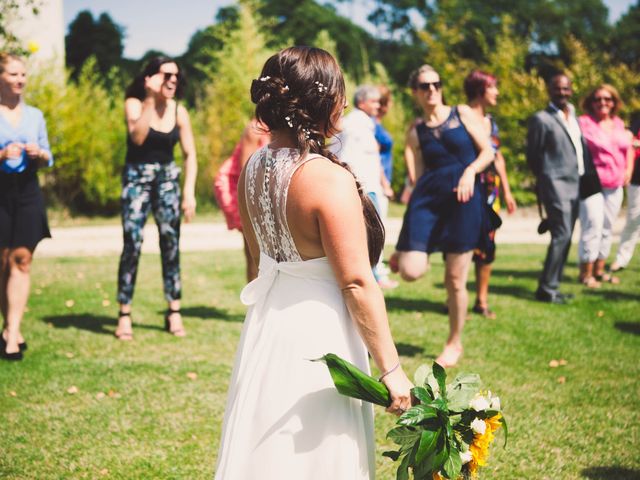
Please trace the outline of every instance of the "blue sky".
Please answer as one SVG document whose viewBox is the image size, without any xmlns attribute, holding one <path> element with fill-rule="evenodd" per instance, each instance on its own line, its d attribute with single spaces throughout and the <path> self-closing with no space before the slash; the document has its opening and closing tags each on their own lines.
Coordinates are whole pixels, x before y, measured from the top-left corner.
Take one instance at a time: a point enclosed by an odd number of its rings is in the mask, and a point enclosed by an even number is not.
<svg viewBox="0 0 640 480">
<path fill-rule="evenodd" d="M 233 0 L 188 0 L 180 2 L 173 0 L 63 0 L 65 27 L 69 24 L 81 10 L 89 10 L 96 16 L 103 12 L 107 12 L 115 22 L 124 27 L 126 32 L 124 55 L 129 58 L 138 58 L 150 49 L 157 49 L 173 56 L 181 55 L 186 49 L 190 37 L 195 31 L 212 23 L 219 7 L 233 3 Z M 357 22 L 362 24 L 366 22 L 368 0 L 353 0 L 341 4 L 339 8 L 342 13 L 351 17 Z M 610 18 L 614 21 L 630 7 L 634 0 L 604 0 L 610 11 Z"/>
</svg>

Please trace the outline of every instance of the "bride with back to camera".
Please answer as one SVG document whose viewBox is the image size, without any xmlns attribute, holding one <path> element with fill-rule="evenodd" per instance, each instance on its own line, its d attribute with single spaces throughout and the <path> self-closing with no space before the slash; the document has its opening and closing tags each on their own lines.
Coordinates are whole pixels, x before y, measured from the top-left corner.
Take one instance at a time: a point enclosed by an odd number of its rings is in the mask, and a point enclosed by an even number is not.
<svg viewBox="0 0 640 480">
<path fill-rule="evenodd" d="M 393 398 L 388 411 L 398 415 L 411 406 L 410 383 L 399 364 L 399 357 L 391 336 L 382 294 L 370 269 L 378 260 L 384 241 L 384 230 L 374 208 L 351 174 L 325 146 L 325 139 L 336 133 L 345 102 L 344 80 L 335 59 L 326 51 L 310 47 L 290 47 L 269 58 L 251 88 L 252 101 L 256 104 L 256 117 L 273 134 L 271 143 L 257 151 L 248 161 L 239 180 L 239 200 L 243 229 L 254 262 L 259 263 L 259 276 L 245 287 L 240 298 L 249 307 L 236 356 L 229 392 L 215 477 L 219 480 L 268 479 L 342 480 L 370 479 L 375 477 L 373 414 L 371 405 L 338 394 L 325 366 L 311 361 L 331 351 L 368 372 L 368 350 Z"/>
</svg>

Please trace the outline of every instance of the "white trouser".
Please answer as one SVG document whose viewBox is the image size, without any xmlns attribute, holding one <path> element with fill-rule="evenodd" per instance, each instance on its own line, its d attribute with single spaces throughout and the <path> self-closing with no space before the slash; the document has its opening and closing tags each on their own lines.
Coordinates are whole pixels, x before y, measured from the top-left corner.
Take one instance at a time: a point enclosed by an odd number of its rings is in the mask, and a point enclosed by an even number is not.
<svg viewBox="0 0 640 480">
<path fill-rule="evenodd" d="M 579 245 L 579 258 L 581 263 L 592 263 L 599 259 L 605 259 L 609 256 L 612 244 L 612 229 L 621 207 L 623 196 L 623 191 L 622 187 L 611 189 L 603 189 L 602 193 L 595 194 L 580 202 L 580 217 L 581 231 Z"/>
<path fill-rule="evenodd" d="M 630 261 L 632 257 L 634 249 L 640 235 L 640 185 L 632 185 L 627 186 L 627 213 L 625 226 L 621 234 L 621 238 L 616 257 L 616 263 L 622 267 L 626 267 Z"/>
</svg>

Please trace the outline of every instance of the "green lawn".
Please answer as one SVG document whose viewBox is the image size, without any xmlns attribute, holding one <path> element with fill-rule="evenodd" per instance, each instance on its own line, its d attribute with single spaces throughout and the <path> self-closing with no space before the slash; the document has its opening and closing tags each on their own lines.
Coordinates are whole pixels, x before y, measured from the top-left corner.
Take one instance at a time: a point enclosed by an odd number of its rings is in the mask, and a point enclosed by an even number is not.
<svg viewBox="0 0 640 480">
<path fill-rule="evenodd" d="M 0 362 L 0 479 L 210 479 L 213 474 L 228 380 L 245 310 L 237 298 L 244 281 L 241 252 L 183 254 L 184 314 L 189 336 L 181 340 L 162 332 L 163 299 L 161 294 L 160 263 L 156 256 L 143 256 L 135 300 L 135 341 L 126 344 L 111 336 L 116 324 L 114 298 L 117 259 L 108 257 L 51 259 L 35 258 L 32 293 L 23 329 L 29 345 L 24 362 Z M 465 355 L 457 370 L 479 372 L 489 388 L 500 396 L 510 427 L 509 445 L 504 450 L 500 432 L 484 475 L 485 479 L 640 479 L 640 318 L 640 260 L 621 273 L 621 286 L 606 285 L 599 291 L 587 291 L 576 283 L 575 248 L 572 265 L 567 269 L 566 290 L 578 296 L 570 306 L 539 304 L 531 300 L 545 248 L 538 246 L 499 246 L 490 304 L 499 316 L 495 321 L 472 316 L 465 333 Z M 432 271 L 423 281 L 403 285 L 386 295 L 390 320 L 406 371 L 411 372 L 438 354 L 447 333 L 447 320 L 443 314 L 442 261 L 436 254 Z M 389 446 L 384 437 L 394 418 L 377 409 L 376 416 L 378 454 Z M 395 479 L 392 462 L 378 455 L 378 480 Z M 564 366 L 550 368 L 550 360 L 567 360 Z"/>
</svg>

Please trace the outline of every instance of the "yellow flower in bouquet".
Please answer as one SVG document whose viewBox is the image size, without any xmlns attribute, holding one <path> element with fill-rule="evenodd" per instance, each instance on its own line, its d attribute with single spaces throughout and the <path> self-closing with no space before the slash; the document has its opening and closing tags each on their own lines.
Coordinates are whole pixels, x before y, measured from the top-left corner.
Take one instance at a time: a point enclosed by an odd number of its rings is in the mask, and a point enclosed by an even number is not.
<svg viewBox="0 0 640 480">
<path fill-rule="evenodd" d="M 494 432 L 502 425 L 501 420 L 501 415 L 499 412 L 497 415 L 483 420 L 486 427 L 484 433 L 475 435 L 472 443 L 469 447 L 472 454 L 472 459 L 469 463 L 469 470 L 473 478 L 477 475 L 478 467 L 482 467 L 486 465 L 489 454 L 489 448 L 494 439 Z"/>
</svg>

